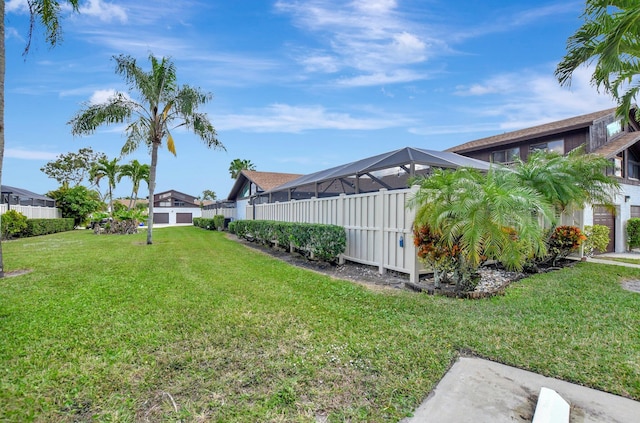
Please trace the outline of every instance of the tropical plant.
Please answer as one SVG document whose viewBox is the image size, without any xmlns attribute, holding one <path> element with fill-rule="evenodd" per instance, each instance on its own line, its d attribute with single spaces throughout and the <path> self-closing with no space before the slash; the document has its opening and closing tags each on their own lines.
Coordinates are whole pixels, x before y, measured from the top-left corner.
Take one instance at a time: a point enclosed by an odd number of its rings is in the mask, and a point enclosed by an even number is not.
<svg viewBox="0 0 640 423">
<path fill-rule="evenodd" d="M 120 166 L 120 171 L 118 177 L 118 181 L 119 183 L 122 177 L 127 177 L 131 179 L 133 185 L 132 192 L 129 204 L 128 209 L 132 209 L 137 202 L 138 198 L 138 192 L 140 184 L 143 181 L 149 184 L 150 168 L 148 164 L 142 164 L 137 160 L 132 160 L 131 162 Z"/>
<path fill-rule="evenodd" d="M 21 213 L 15 210 L 11 209 L 2 215 L 2 218 L 0 224 L 1 229 L 2 239 L 10 239 L 14 236 L 19 234 L 26 230 L 27 226 L 27 217 Z"/>
<path fill-rule="evenodd" d="M 217 196 L 215 192 L 212 190 L 205 189 L 202 193 L 202 197 L 201 195 L 202 200 L 216 200 Z"/>
<path fill-rule="evenodd" d="M 30 23 L 27 41 L 24 53 L 28 53 L 31 43 L 31 39 L 37 18 L 45 29 L 46 40 L 48 44 L 53 47 L 61 40 L 61 26 L 59 20 L 60 2 L 53 0 L 30 0 L 27 2 L 30 12 Z M 0 3 L 0 46 L 0 184 L 2 177 L 2 166 L 4 155 L 5 142 L 4 121 L 4 105 L 6 56 L 5 41 L 5 0 Z M 1 241 L 0 244 L 0 278 L 4 276 L 4 268 Z M 68 0 L 73 12 L 78 12 L 79 0 Z"/>
<path fill-rule="evenodd" d="M 640 218 L 631 218 L 627 220 L 626 224 L 627 242 L 630 250 L 636 248 L 640 247 Z"/>
<path fill-rule="evenodd" d="M 109 161 L 108 159 L 104 158 L 97 161 L 92 168 L 89 174 L 91 180 L 97 187 L 102 179 L 106 179 L 108 184 L 107 196 L 109 203 L 109 211 L 112 215 L 114 210 L 113 197 L 113 191 L 116 187 L 116 183 L 119 179 L 120 167 L 118 164 L 118 158 Z"/>
<path fill-rule="evenodd" d="M 176 81 L 176 69 L 172 61 L 167 58 L 158 59 L 150 53 L 151 70 L 147 72 L 139 67 L 135 59 L 125 55 L 115 56 L 117 74 L 121 75 L 129 85 L 130 91 L 136 92 L 139 97 L 138 102 L 123 93 L 117 93 L 102 104 L 87 104 L 70 122 L 73 135 L 92 134 L 99 126 L 126 122 L 127 139 L 122 149 L 123 156 L 132 152 L 142 144 L 149 148 L 151 159 L 149 177 L 149 208 L 147 244 L 152 244 L 153 211 L 153 201 L 155 188 L 158 150 L 166 138 L 166 147 L 173 155 L 177 154 L 171 130 L 177 127 L 183 127 L 192 131 L 210 148 L 224 148 L 206 114 L 198 112 L 198 107 L 206 103 L 212 98 L 211 94 L 187 85 L 179 86 Z"/>
<path fill-rule="evenodd" d="M 417 254 L 420 260 L 431 267 L 434 273 L 434 287 L 437 289 L 441 288 L 441 282 L 449 279 L 449 274 L 455 270 L 455 260 L 459 253 L 459 247 L 456 243 L 451 247 L 441 242 L 441 237 L 433 230 L 425 225 L 419 227 L 414 225 L 413 231 L 414 239 L 414 244 L 418 249 Z"/>
<path fill-rule="evenodd" d="M 75 227 L 76 227 L 86 222 L 91 214 L 104 208 L 104 203 L 101 201 L 99 193 L 95 190 L 90 190 L 81 184 L 74 187 L 67 187 L 63 186 L 56 190 L 48 192 L 47 196 L 56 200 L 56 207 L 60 209 L 63 218 L 73 218 Z"/>
<path fill-rule="evenodd" d="M 249 160 L 242 160 L 237 158 L 233 160 L 230 164 L 229 169 L 230 174 L 232 179 L 236 179 L 240 174 L 242 170 L 255 170 L 255 165 Z"/>
<path fill-rule="evenodd" d="M 594 85 L 612 95 L 618 103 L 617 114 L 628 122 L 630 110 L 640 88 L 640 9 L 636 0 L 586 0 L 584 15 L 584 23 L 567 41 L 567 53 L 557 67 L 555 73 L 561 85 L 570 85 L 573 73 L 581 66 L 596 62 L 591 80 Z M 635 116 L 640 116 L 637 110 Z"/>
<path fill-rule="evenodd" d="M 588 238 L 583 242 L 584 254 L 589 257 L 593 256 L 597 252 L 605 252 L 609 243 L 609 234 L 610 230 L 608 226 L 601 225 L 584 226 L 584 235 Z"/>
<path fill-rule="evenodd" d="M 564 225 L 563 226 L 559 226 L 550 232 L 551 234 L 548 241 L 548 258 L 554 266 L 556 265 L 558 260 L 566 257 L 571 253 L 577 250 L 580 246 L 587 238 L 577 226 Z"/>
<path fill-rule="evenodd" d="M 409 203 L 410 207 L 418 207 L 414 227 L 428 227 L 437 241 L 436 246 L 442 248 L 441 255 L 454 251 L 454 277 L 457 289 L 468 289 L 474 286 L 475 272 L 482 262 L 488 259 L 495 259 L 511 269 L 521 269 L 529 257 L 544 254 L 546 248 L 543 233 L 538 223 L 538 216 L 552 218 L 552 212 L 547 202 L 534 190 L 523 185 L 510 173 L 492 169 L 485 175 L 474 169 L 462 168 L 455 171 L 437 169 L 427 178 L 418 179 L 419 189 Z"/>
<path fill-rule="evenodd" d="M 585 154 L 583 147 L 573 150 L 566 155 L 561 155 L 554 152 L 539 151 L 531 154 L 526 162 L 516 159 L 514 166 L 510 168 L 504 168 L 503 171 L 515 176 L 521 184 L 538 192 L 555 208 L 556 217 L 571 208 L 582 208 L 587 204 L 596 204 L 613 205 L 614 198 L 620 187 L 619 182 L 613 177 L 606 175 L 606 170 L 612 165 L 610 161 L 601 156 L 593 154 Z"/>
<path fill-rule="evenodd" d="M 71 152 L 57 156 L 56 160 L 50 161 L 43 167 L 40 170 L 46 174 L 49 178 L 53 178 L 61 185 L 76 185 L 81 184 L 88 175 L 95 163 L 99 160 L 108 158 L 104 153 L 95 153 L 90 147 L 80 148 L 77 153 Z"/>
</svg>

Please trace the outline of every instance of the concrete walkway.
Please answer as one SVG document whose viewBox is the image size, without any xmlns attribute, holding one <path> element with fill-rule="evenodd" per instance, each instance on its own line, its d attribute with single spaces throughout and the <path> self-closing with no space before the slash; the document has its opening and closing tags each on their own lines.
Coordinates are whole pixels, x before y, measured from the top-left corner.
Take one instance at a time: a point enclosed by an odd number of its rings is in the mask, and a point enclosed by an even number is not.
<svg viewBox="0 0 640 423">
<path fill-rule="evenodd" d="M 451 368 L 428 397 L 415 412 L 413 417 L 403 419 L 400 423 L 493 423 L 532 422 L 540 388 L 545 387 L 555 390 L 571 407 L 571 415 L 570 422 L 591 423 L 621 423 L 640 422 L 640 403 L 629 399 L 501 364 L 478 358 L 461 357 Z"/>
</svg>

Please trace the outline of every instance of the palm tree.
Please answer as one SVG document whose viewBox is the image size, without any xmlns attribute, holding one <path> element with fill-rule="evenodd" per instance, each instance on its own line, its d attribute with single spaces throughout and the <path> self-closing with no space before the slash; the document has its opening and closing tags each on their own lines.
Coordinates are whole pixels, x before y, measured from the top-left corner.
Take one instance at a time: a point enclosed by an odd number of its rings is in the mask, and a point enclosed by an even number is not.
<svg viewBox="0 0 640 423">
<path fill-rule="evenodd" d="M 561 85 L 570 85 L 573 73 L 578 67 L 596 62 L 591 82 L 609 94 L 618 102 L 618 114 L 627 122 L 632 104 L 640 88 L 640 24 L 640 9 L 636 1 L 622 0 L 587 0 L 583 16 L 585 23 L 567 40 L 567 53 L 557 67 L 555 73 Z M 636 111 L 636 116 L 640 115 L 640 111 Z"/>
<path fill-rule="evenodd" d="M 249 160 L 234 159 L 230 164 L 229 171 L 232 179 L 237 179 L 237 178 L 242 170 L 255 170 L 255 165 Z"/>
<path fill-rule="evenodd" d="M 104 159 L 100 159 L 95 163 L 90 172 L 90 180 L 98 186 L 100 181 L 105 178 L 108 180 L 108 188 L 107 195 L 109 199 L 109 210 L 111 215 L 113 215 L 114 208 L 113 207 L 113 191 L 116 185 L 116 181 L 119 181 L 120 166 L 118 164 L 118 157 L 110 161 L 105 158 Z"/>
<path fill-rule="evenodd" d="M 130 210 L 137 202 L 140 183 L 143 181 L 149 184 L 149 174 L 150 166 L 147 164 L 141 164 L 138 160 L 134 160 L 127 164 L 120 166 L 120 171 L 118 177 L 118 182 L 120 182 L 121 178 L 125 176 L 131 179 L 133 185 L 131 198 L 128 209 Z"/>
<path fill-rule="evenodd" d="M 510 169 L 505 171 L 516 177 L 521 184 L 537 191 L 555 208 L 556 217 L 571 208 L 582 208 L 588 204 L 602 204 L 612 206 L 614 198 L 620 187 L 619 182 L 613 177 L 605 175 L 607 168 L 611 167 L 612 163 L 602 156 L 584 153 L 584 148 L 577 148 L 564 156 L 557 153 L 540 151 L 529 156 L 527 162 L 516 159 L 515 165 Z"/>
<path fill-rule="evenodd" d="M 543 234 L 536 217 L 540 215 L 551 218 L 553 214 L 550 207 L 539 193 L 523 185 L 509 173 L 491 169 L 486 175 L 472 169 L 461 168 L 455 171 L 435 169 L 432 175 L 419 181 L 420 188 L 410 202 L 410 206 L 418 208 L 414 225 L 418 227 L 427 227 L 434 234 L 446 251 L 455 252 L 456 277 L 458 288 L 466 284 L 479 265 L 486 259 L 496 259 L 509 268 L 521 269 L 527 258 L 545 253 L 545 245 Z"/>
<path fill-rule="evenodd" d="M 44 0 L 28 0 L 28 4 L 30 11 L 30 19 L 31 19 L 27 41 L 25 49 L 25 54 L 29 51 L 33 30 L 35 27 L 36 18 L 39 18 L 40 22 L 45 29 L 46 40 L 52 47 L 58 44 L 61 38 L 61 27 L 59 23 L 59 16 L 60 6 L 58 1 Z M 5 39 L 5 1 L 1 1 L 0 8 L 0 118 L 0 184 L 2 177 L 2 168 L 4 153 L 5 142 L 4 131 L 4 103 L 5 81 L 6 58 Z M 4 271 L 2 250 L 0 241 L 0 278 L 4 277 Z M 74 12 L 78 12 L 79 0 L 68 0 Z"/>
<path fill-rule="evenodd" d="M 197 111 L 199 106 L 205 104 L 212 98 L 211 94 L 187 85 L 179 86 L 176 81 L 176 70 L 174 64 L 167 58 L 158 59 L 150 53 L 151 70 L 146 72 L 138 66 L 135 59 L 125 55 L 115 56 L 117 74 L 121 75 L 129 85 L 131 91 L 135 91 L 141 100 L 136 101 L 121 93 L 117 93 L 103 104 L 87 105 L 69 122 L 72 126 L 72 134 L 77 135 L 92 134 L 99 126 L 126 122 L 127 139 L 122 149 L 123 156 L 132 152 L 142 144 L 149 148 L 151 156 L 149 179 L 149 208 L 147 244 L 152 244 L 153 207 L 158 155 L 158 149 L 166 138 L 167 149 L 176 156 L 174 140 L 170 131 L 178 127 L 183 127 L 192 131 L 203 141 L 208 148 L 225 148 L 218 140 L 215 129 L 208 119 L 207 115 Z"/>
</svg>

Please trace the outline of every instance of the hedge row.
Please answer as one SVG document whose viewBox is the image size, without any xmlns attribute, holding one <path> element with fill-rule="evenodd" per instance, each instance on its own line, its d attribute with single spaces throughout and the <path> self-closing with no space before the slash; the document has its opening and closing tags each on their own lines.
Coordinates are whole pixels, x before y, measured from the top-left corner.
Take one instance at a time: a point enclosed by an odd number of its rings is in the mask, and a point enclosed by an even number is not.
<svg viewBox="0 0 640 423">
<path fill-rule="evenodd" d="M 74 230 L 74 218 L 67 218 L 47 219 L 37 218 L 35 219 L 27 219 L 27 225 L 26 229 L 16 236 L 21 237 L 30 237 L 49 234 Z"/>
<path fill-rule="evenodd" d="M 224 222 L 225 218 L 224 215 L 216 215 L 212 218 L 203 218 L 201 217 L 197 218 L 193 218 L 193 224 L 198 227 L 209 230 L 224 230 Z"/>
<path fill-rule="evenodd" d="M 343 227 L 334 225 L 295 223 L 258 220 L 240 220 L 229 223 L 229 230 L 238 236 L 247 239 L 267 244 L 273 243 L 286 248 L 291 247 L 298 250 L 304 254 L 323 261 L 337 261 L 340 254 L 344 253 L 346 248 L 346 233 Z"/>
</svg>

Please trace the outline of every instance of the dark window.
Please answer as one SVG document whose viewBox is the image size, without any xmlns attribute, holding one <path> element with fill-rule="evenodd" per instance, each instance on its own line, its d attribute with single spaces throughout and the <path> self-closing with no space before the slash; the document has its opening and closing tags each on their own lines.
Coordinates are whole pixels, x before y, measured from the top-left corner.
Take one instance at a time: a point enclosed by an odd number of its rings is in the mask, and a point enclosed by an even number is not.
<svg viewBox="0 0 640 423">
<path fill-rule="evenodd" d="M 530 152 L 541 151 L 539 150 L 546 151 L 552 151 L 560 154 L 564 154 L 564 140 L 554 140 L 556 141 L 551 141 L 543 143 L 535 144 L 529 146 Z"/>
<path fill-rule="evenodd" d="M 510 149 L 492 152 L 491 157 L 491 162 L 498 163 L 509 163 L 513 162 L 515 158 L 520 158 L 520 147 L 516 147 Z"/>
</svg>

